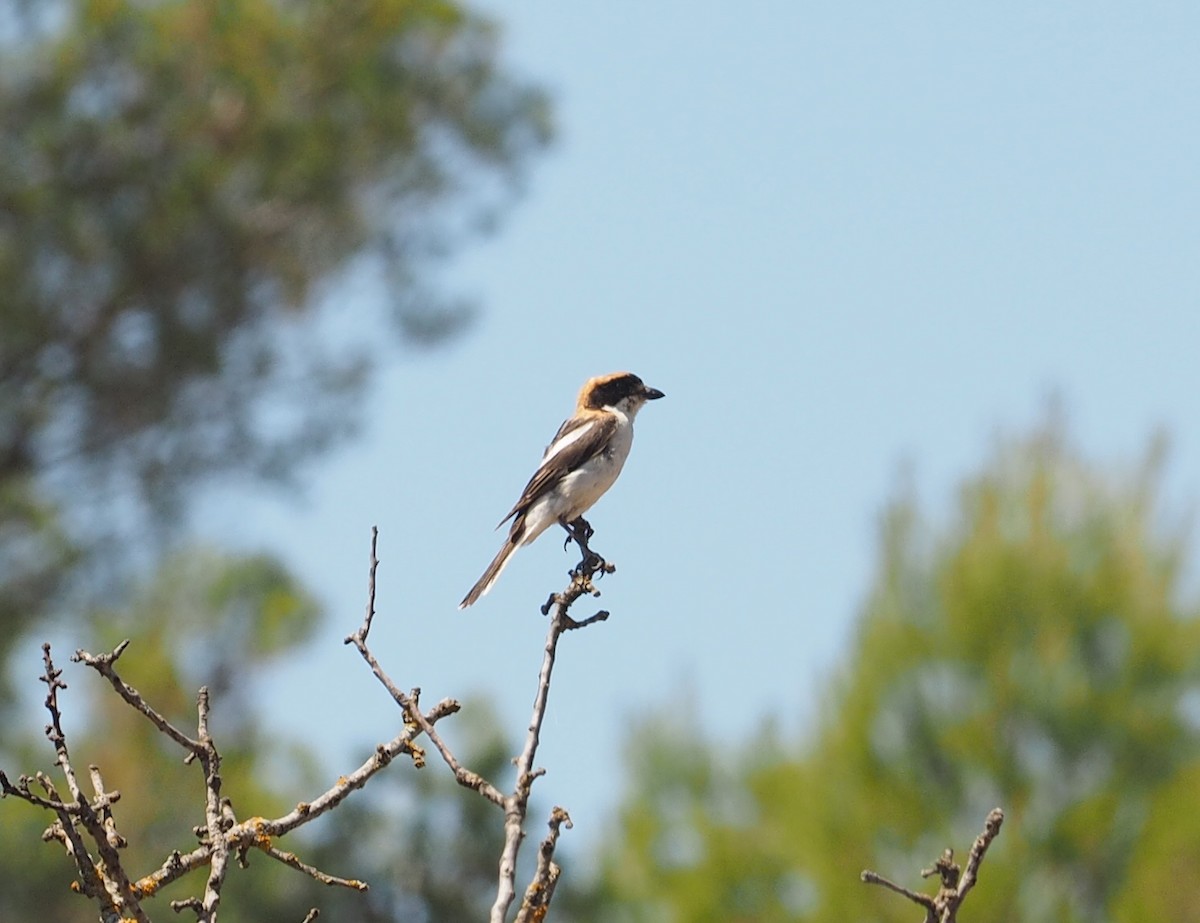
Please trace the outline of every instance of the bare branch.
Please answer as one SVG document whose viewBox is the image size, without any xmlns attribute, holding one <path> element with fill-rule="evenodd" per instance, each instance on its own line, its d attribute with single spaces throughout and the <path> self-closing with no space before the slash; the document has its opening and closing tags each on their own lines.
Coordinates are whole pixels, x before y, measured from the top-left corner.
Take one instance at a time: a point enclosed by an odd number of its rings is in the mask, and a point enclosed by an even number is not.
<svg viewBox="0 0 1200 923">
<path fill-rule="evenodd" d="M 352 792 L 362 788 L 369 779 L 385 767 L 400 753 L 411 753 L 413 746 L 411 741 L 420 731 L 415 725 L 407 725 L 402 733 L 387 743 L 378 745 L 371 757 L 353 772 L 348 775 L 340 777 L 332 787 L 312 801 L 299 804 L 293 811 L 275 820 L 255 818 L 243 823 L 255 825 L 256 832 L 261 835 L 280 836 L 334 808 Z M 458 704 L 452 700 L 445 700 L 423 717 L 431 726 L 443 717 L 458 711 Z"/>
<path fill-rule="evenodd" d="M 119 801 L 120 795 L 119 791 L 106 792 L 100 770 L 96 765 L 92 764 L 89 769 L 94 795 L 92 806 L 99 813 L 108 844 L 114 849 L 119 849 L 127 846 L 127 841 L 116 831 L 114 819 L 111 810 L 111 805 Z"/>
<path fill-rule="evenodd" d="M 92 768 L 91 779 L 95 793 L 95 800 L 90 802 L 80 787 L 70 756 L 57 699 L 58 691 L 68 689 L 52 660 L 50 644 L 43 646 L 44 673 L 41 679 L 47 686 L 46 708 L 50 715 L 50 722 L 45 729 L 47 737 L 55 747 L 56 761 L 68 785 L 70 800 L 63 800 L 47 775 L 38 773 L 34 778 L 46 793 L 46 798 L 34 795 L 29 787 L 30 777 L 22 775 L 15 786 L 0 772 L 0 786 L 5 795 L 11 794 L 54 812 L 57 819 L 43 835 L 43 840 L 56 840 L 61 843 L 74 863 L 79 874 L 76 889 L 97 902 L 105 919 L 122 919 L 149 923 L 139 904 L 139 895 L 123 869 L 118 851 L 126 843 L 116 831 L 109 806 L 119 798 L 119 793 L 106 793 L 98 771 Z M 83 836 L 85 832 L 96 845 L 97 859 L 90 854 Z"/>
<path fill-rule="evenodd" d="M 115 664 L 131 642 L 127 638 L 108 654 L 94 655 L 82 650 L 77 650 L 71 660 L 89 666 L 107 680 L 117 692 L 129 705 L 149 719 L 159 731 L 174 741 L 189 753 L 189 758 L 196 758 L 203 746 L 200 742 L 189 737 L 177 729 L 164 717 L 149 705 L 136 690 L 121 680 L 115 670 Z"/>
<path fill-rule="evenodd" d="M 171 901 L 170 907 L 177 913 L 187 910 L 193 910 L 199 916 L 202 912 L 202 903 L 199 898 L 189 898 Z"/>
<path fill-rule="evenodd" d="M 305 874 L 317 881 L 328 886 L 339 886 L 362 892 L 368 890 L 368 885 L 364 882 L 354 879 L 346 879 L 331 875 L 301 861 L 295 854 L 277 849 L 271 846 L 259 846 L 261 850 L 269 856 L 284 864 Z"/>
<path fill-rule="evenodd" d="M 209 694 L 207 686 L 201 686 L 197 697 L 198 727 L 197 755 L 205 777 L 205 812 L 207 844 L 209 848 L 209 873 L 201 906 L 197 913 L 199 923 L 215 923 L 217 915 L 230 852 L 230 845 L 224 834 L 228 827 L 226 823 L 226 804 L 220 796 L 222 781 L 219 773 L 221 759 L 208 730 Z"/>
<path fill-rule="evenodd" d="M 353 644 L 376 677 L 403 711 L 406 725 L 425 735 L 436 748 L 460 785 L 475 791 L 497 806 L 504 807 L 504 795 L 492 784 L 477 773 L 462 766 L 436 731 L 430 718 L 422 713 L 419 704 L 420 689 L 415 687 L 409 694 L 404 693 L 382 667 L 368 645 L 367 639 L 375 613 L 375 598 L 377 559 L 377 528 L 373 528 L 369 568 L 368 597 L 364 622 L 355 633 L 346 637 L 343 643 Z M 446 714 L 458 711 L 460 706 L 455 700 L 446 700 L 438 707 L 447 709 Z M 418 768 L 424 763 L 422 751 Z"/>
<path fill-rule="evenodd" d="M 499 863 L 497 896 L 490 912 L 489 923 L 504 923 L 508 910 L 515 898 L 515 876 L 517 855 L 524 836 L 524 826 L 532 784 L 543 771 L 533 769 L 540 738 L 559 639 L 564 632 L 607 619 L 608 612 L 601 612 L 581 622 L 575 621 L 569 614 L 569 607 L 585 594 L 600 595 L 593 582 L 596 575 L 615 572 L 615 567 L 589 548 L 587 542 L 592 533 L 591 527 L 581 518 L 572 523 L 571 535 L 582 551 L 581 561 L 570 573 L 570 582 L 563 593 L 551 595 L 541 612 L 545 614 L 554 609 L 547 634 L 542 665 L 531 718 L 524 748 L 516 760 L 517 776 L 515 789 L 505 800 L 505 840 Z"/>
<path fill-rule="evenodd" d="M 586 547 L 591 528 L 580 520 L 572 533 L 583 553 L 564 592 L 552 596 L 543 612 L 554 608 L 547 633 L 532 714 L 522 752 L 516 757 L 516 783 L 510 794 L 461 764 L 434 726 L 461 708 L 456 700 L 446 698 L 427 711 L 421 709 L 419 688 L 406 693 L 385 672 L 366 643 L 375 615 L 378 529 L 372 529 L 366 613 L 361 627 L 345 641 L 354 646 L 404 713 L 404 729 L 392 740 L 378 745 L 368 760 L 315 798 L 272 820 L 258 816 L 239 821 L 229 800 L 222 796 L 221 756 L 209 729 L 210 701 L 207 686 L 197 694 L 197 730 L 194 738 L 173 725 L 117 674 L 116 663 L 130 644 L 126 640 L 109 653 L 95 655 L 79 649 L 71 659 L 98 672 L 126 703 L 187 752 L 185 762 L 199 764 L 204 777 L 204 823 L 194 829 L 200 844 L 187 852 L 173 851 L 157 870 L 133 882 L 126 874 L 119 855 L 127 843 L 116 827 L 112 806 L 121 799 L 120 791 L 108 791 L 98 766 L 89 766 L 92 797 L 84 795 L 70 758 L 57 700 L 58 691 L 66 688 L 45 644 L 43 681 L 47 686 L 46 706 L 51 718 L 46 730 L 69 793 L 64 799 L 46 774 L 22 775 L 14 783 L 0 770 L 0 794 L 17 797 L 56 815 L 43 838 L 61 843 L 80 874 L 75 888 L 99 904 L 101 919 L 149 922 L 138 902 L 196 869 L 208 866 L 203 895 L 171 902 L 175 912 L 190 911 L 200 923 L 216 923 L 231 857 L 244 865 L 252 848 L 326 885 L 366 890 L 365 882 L 332 875 L 275 846 L 273 840 L 333 809 L 403 753 L 421 769 L 426 753 L 415 741 L 423 733 L 459 782 L 504 810 L 505 841 L 499 864 L 499 887 L 491 912 L 492 923 L 502 923 L 515 898 L 515 868 L 533 782 L 545 772 L 535 765 L 560 635 L 609 618 L 605 610 L 577 622 L 568 609 L 583 595 L 599 595 L 592 580 L 616 569 Z M 552 858 L 562 826 L 571 827 L 568 813 L 556 806 L 549 821 L 550 832 L 540 845 L 537 869 L 525 893 L 518 919 L 524 923 L 544 919 L 561 871 Z M 977 860 L 966 879 L 973 884 Z M 317 918 L 315 908 L 306 917 L 306 923 Z M 44 794 L 30 788 L 35 781 Z"/>
<path fill-rule="evenodd" d="M 352 773 L 339 777 L 333 786 L 311 801 L 298 804 L 291 812 L 275 819 L 255 817 L 231 825 L 223 835 L 232 850 L 242 851 L 250 847 L 263 848 L 270 845 L 270 839 L 286 834 L 334 808 L 353 792 L 362 788 L 376 774 L 387 766 L 398 754 L 411 752 L 411 739 L 419 732 L 415 726 L 406 726 L 405 731 L 385 744 L 378 745 L 370 758 Z M 151 894 L 197 868 L 209 863 L 212 851 L 208 845 L 204 845 L 185 855 L 175 851 L 159 869 L 136 882 L 142 894 Z M 445 699 L 424 717 L 432 724 L 457 710 L 457 704 Z"/>
<path fill-rule="evenodd" d="M 616 568 L 586 546 L 592 528 L 579 519 L 569 531 L 582 550 L 581 562 L 570 572 L 570 582 L 562 594 L 552 594 L 542 610 L 547 615 L 553 607 L 532 714 L 523 751 L 516 757 L 517 777 L 514 791 L 506 796 L 489 780 L 462 765 L 419 706 L 419 688 L 406 694 L 389 676 L 371 650 L 367 640 L 376 612 L 377 530 L 373 527 L 368 578 L 368 598 L 364 620 L 358 630 L 344 639 L 344 643 L 354 645 L 372 672 L 404 712 L 406 728 L 415 728 L 431 742 L 459 784 L 474 791 L 505 811 L 505 841 L 499 864 L 499 885 L 490 918 L 493 923 L 502 923 L 515 897 L 515 868 L 533 781 L 545 772 L 534 767 L 559 639 L 563 632 L 579 629 L 607 619 L 610 613 L 603 610 L 579 622 L 570 616 L 569 609 L 582 595 L 600 595 L 593 582 L 599 576 L 614 572 Z M 557 809 L 552 822 L 552 836 L 542 845 L 551 852 L 546 856 L 546 868 L 530 887 L 538 887 L 540 915 L 545 914 L 559 871 L 549 858 L 564 820 L 570 826 L 565 810 Z M 456 712 L 458 703 L 446 700 Z"/>
<path fill-rule="evenodd" d="M 404 705 L 409 715 L 413 717 L 420 728 L 433 744 L 460 785 L 478 792 L 489 801 L 499 807 L 504 807 L 505 801 L 504 795 L 490 782 L 477 773 L 462 766 L 434 728 L 415 706 L 415 699 L 420 690 L 414 690 L 414 697 Z"/>
<path fill-rule="evenodd" d="M 537 865 L 534 876 L 526 889 L 522 905 L 517 917 L 516 923 L 541 923 L 548 911 L 561 870 L 553 860 L 553 854 L 561 828 L 564 824 L 569 830 L 572 825 L 570 818 L 565 810 L 556 806 L 552 811 L 549 823 L 550 832 L 540 845 Z"/>
<path fill-rule="evenodd" d="M 364 622 L 354 634 L 345 638 L 343 642 L 348 644 L 357 641 L 365 644 L 375 613 L 376 585 L 376 574 L 379 562 L 377 556 L 378 527 L 372 525 L 368 583 L 368 597 Z"/>
<path fill-rule="evenodd" d="M 861 873 L 861 880 L 866 883 L 877 884 L 902 895 L 925 909 L 925 923 L 956 923 L 958 910 L 970 890 L 975 886 L 979 869 L 988 848 L 999 832 L 1005 815 L 1000 808 L 995 808 L 988 814 L 983 832 L 977 837 L 972 846 L 965 872 L 953 861 L 953 850 L 947 848 L 932 867 L 920 871 L 923 878 L 937 876 L 940 880 L 939 892 L 933 896 L 915 892 L 867 869 Z"/>
<path fill-rule="evenodd" d="M 993 841 L 997 837 L 1004 819 L 1003 811 L 999 808 L 994 808 L 987 817 L 984 830 L 976 839 L 972 846 L 968 859 L 967 867 L 957 888 L 958 899 L 960 903 L 971 889 L 975 886 L 979 868 L 989 847 Z"/>
<path fill-rule="evenodd" d="M 202 843 L 186 854 L 174 850 L 156 871 L 133 882 L 127 876 L 117 851 L 125 846 L 125 838 L 117 831 L 111 808 L 122 796 L 106 789 L 99 767 L 88 767 L 94 795 L 90 802 L 82 793 L 69 756 L 57 700 L 58 690 L 66 688 L 45 647 L 47 707 L 52 717 L 46 733 L 55 746 L 58 762 L 73 796 L 64 801 L 47 775 L 20 776 L 15 784 L 0 771 L 0 791 L 55 813 L 56 819 L 43 838 L 61 842 L 80 874 L 76 889 L 99 904 L 104 918 L 147 921 L 138 900 L 156 894 L 161 888 L 203 865 L 210 867 L 203 896 L 171 902 L 176 911 L 191 910 L 203 923 L 215 923 L 219 911 L 221 890 L 231 856 L 242 856 L 253 847 L 323 883 L 365 890 L 365 883 L 324 873 L 272 845 L 271 838 L 287 833 L 333 808 L 402 753 L 413 753 L 413 740 L 421 731 L 419 724 L 407 724 L 399 736 L 377 747 L 372 756 L 350 775 L 340 777 L 330 789 L 274 821 L 259 817 L 239 822 L 228 799 L 221 797 L 220 755 L 209 731 L 210 700 L 206 687 L 197 696 L 197 740 L 192 740 L 168 724 L 115 670 L 114 664 L 127 645 L 122 643 L 112 654 L 96 656 L 80 650 L 74 659 L 99 671 L 128 703 L 176 741 L 183 743 L 205 774 L 205 824 L 197 829 Z M 445 700 L 420 717 L 428 727 L 459 709 L 453 700 Z M 36 781 L 46 795 L 36 794 L 29 786 Z M 91 839 L 96 859 L 86 843 Z"/>
<path fill-rule="evenodd" d="M 864 870 L 861 874 L 861 880 L 866 883 L 878 884 L 903 896 L 927 909 L 930 913 L 934 913 L 934 899 L 928 895 L 913 891 L 870 870 Z"/>
</svg>

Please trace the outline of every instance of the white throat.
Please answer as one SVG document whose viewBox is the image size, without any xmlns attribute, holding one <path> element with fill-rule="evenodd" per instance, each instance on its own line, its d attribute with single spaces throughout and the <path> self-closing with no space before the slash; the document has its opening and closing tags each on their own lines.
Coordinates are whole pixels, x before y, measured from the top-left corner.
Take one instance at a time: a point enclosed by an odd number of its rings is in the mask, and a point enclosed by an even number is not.
<svg viewBox="0 0 1200 923">
<path fill-rule="evenodd" d="M 603 409 L 614 414 L 624 422 L 626 421 L 632 423 L 638 412 L 645 402 L 632 397 L 621 398 L 615 405 L 605 405 Z"/>
</svg>

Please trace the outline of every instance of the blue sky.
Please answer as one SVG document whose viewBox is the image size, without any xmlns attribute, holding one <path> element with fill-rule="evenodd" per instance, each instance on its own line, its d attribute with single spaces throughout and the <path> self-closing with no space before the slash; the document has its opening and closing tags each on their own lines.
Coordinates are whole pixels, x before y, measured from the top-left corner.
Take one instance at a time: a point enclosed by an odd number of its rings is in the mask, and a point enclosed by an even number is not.
<svg viewBox="0 0 1200 923">
<path fill-rule="evenodd" d="M 844 650 L 873 567 L 878 516 L 906 462 L 927 507 L 945 512 L 961 479 L 980 467 L 998 433 L 1029 430 L 1059 394 L 1076 440 L 1096 461 L 1133 462 L 1157 426 L 1170 432 L 1169 497 L 1182 504 L 1200 497 L 1200 170 L 1200 6 L 1193 3 L 949 3 L 560 4 L 491 0 L 510 66 L 553 91 L 561 136 L 499 234 L 453 261 L 446 281 L 483 301 L 484 315 L 461 340 L 432 354 L 395 356 L 370 396 L 365 436 L 314 467 L 305 498 L 217 492 L 201 518 L 206 534 L 223 543 L 277 550 L 328 604 L 329 622 L 302 659 L 262 677 L 277 723 L 327 752 L 331 773 L 351 766 L 351 754 L 393 734 L 400 715 L 342 639 L 362 619 L 370 526 L 381 528 L 376 651 L 401 686 L 421 685 L 426 698 L 488 696 L 516 741 L 527 723 L 546 625 L 537 608 L 574 562 L 552 536 L 519 553 L 491 594 L 465 614 L 454 608 L 499 546 L 493 524 L 508 510 L 588 375 L 629 368 L 668 395 L 639 415 L 636 444 L 621 481 L 592 511 L 596 547 L 619 566 L 601 585 L 611 621 L 563 641 L 539 763 L 550 771 L 535 791 L 573 813 L 572 843 L 595 842 L 622 790 L 621 744 L 629 718 L 649 709 L 679 708 L 690 693 L 712 735 L 735 745 L 769 713 L 799 731 Z"/>
</svg>

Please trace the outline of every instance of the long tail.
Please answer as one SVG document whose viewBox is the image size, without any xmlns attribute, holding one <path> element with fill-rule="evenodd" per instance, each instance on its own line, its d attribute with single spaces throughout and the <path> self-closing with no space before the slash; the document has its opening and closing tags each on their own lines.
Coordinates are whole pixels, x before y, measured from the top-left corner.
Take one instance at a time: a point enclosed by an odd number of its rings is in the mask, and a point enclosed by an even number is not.
<svg viewBox="0 0 1200 923">
<path fill-rule="evenodd" d="M 520 545 L 520 540 L 510 533 L 500 550 L 483 574 L 461 602 L 458 608 L 462 610 L 472 605 L 488 592 L 496 581 L 512 556 Z"/>
</svg>

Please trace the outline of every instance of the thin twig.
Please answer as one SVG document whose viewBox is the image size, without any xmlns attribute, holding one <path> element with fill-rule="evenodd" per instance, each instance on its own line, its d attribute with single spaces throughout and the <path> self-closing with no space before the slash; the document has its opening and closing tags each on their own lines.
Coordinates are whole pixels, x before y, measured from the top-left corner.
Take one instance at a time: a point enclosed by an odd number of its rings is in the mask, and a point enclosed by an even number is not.
<svg viewBox="0 0 1200 923">
<path fill-rule="evenodd" d="M 879 874 L 869 870 L 864 870 L 861 874 L 861 880 L 866 883 L 877 884 L 895 892 L 924 907 L 931 912 L 934 910 L 934 901 L 933 897 L 919 892 L 915 892 L 904 886 L 894 882 Z"/>
<path fill-rule="evenodd" d="M 163 716 L 146 702 L 137 690 L 125 683 L 115 671 L 115 664 L 131 642 L 126 638 L 111 653 L 94 655 L 82 650 L 77 650 L 71 660 L 89 666 L 107 680 L 126 703 L 148 718 L 159 731 L 189 752 L 191 758 L 198 757 L 203 747 L 201 742 L 191 738 L 175 727 Z"/>
<path fill-rule="evenodd" d="M 504 807 L 504 796 L 494 785 L 477 773 L 462 766 L 434 728 L 434 724 L 421 710 L 419 703 L 420 689 L 416 688 L 407 694 L 391 679 L 371 650 L 367 640 L 375 613 L 376 572 L 378 564 L 377 553 L 377 528 L 373 528 L 370 558 L 366 615 L 358 630 L 344 639 L 344 644 L 351 644 L 356 648 L 375 676 L 403 711 L 406 723 L 425 735 L 435 747 L 459 784 L 475 791 L 497 806 Z M 451 713 L 459 710 L 459 704 L 453 700 L 444 700 L 443 705 Z"/>
<path fill-rule="evenodd" d="M 368 884 L 356 879 L 346 879 L 331 875 L 304 863 L 293 853 L 280 850 L 272 846 L 259 846 L 261 850 L 269 856 L 290 867 L 307 875 L 317 881 L 328 886 L 339 886 L 362 892 L 368 890 Z"/>
<path fill-rule="evenodd" d="M 504 795 L 490 782 L 479 774 L 462 766 L 432 725 L 421 713 L 412 699 L 408 699 L 403 705 L 408 713 L 415 721 L 427 738 L 432 742 L 459 784 L 475 791 L 497 806 L 503 807 L 505 802 Z"/>
<path fill-rule="evenodd" d="M 370 560 L 368 584 L 368 597 L 364 622 L 359 631 L 362 641 L 365 642 L 371 627 L 375 613 L 376 585 L 376 574 L 379 562 L 377 556 L 378 526 L 372 526 L 371 535 Z"/>
<path fill-rule="evenodd" d="M 966 868 L 957 888 L 958 899 L 960 903 L 971 889 L 975 886 L 979 868 L 990 845 L 998 835 L 1004 819 L 1003 811 L 999 808 L 995 808 L 988 814 L 983 832 L 977 837 L 970 851 Z"/>
<path fill-rule="evenodd" d="M 93 764 L 88 766 L 94 793 L 92 804 L 93 809 L 99 812 L 107 842 L 114 849 L 119 849 L 127 846 L 127 841 L 116 831 L 115 823 L 110 806 L 120 800 L 120 795 L 118 791 L 106 792 L 99 767 Z"/>
</svg>

